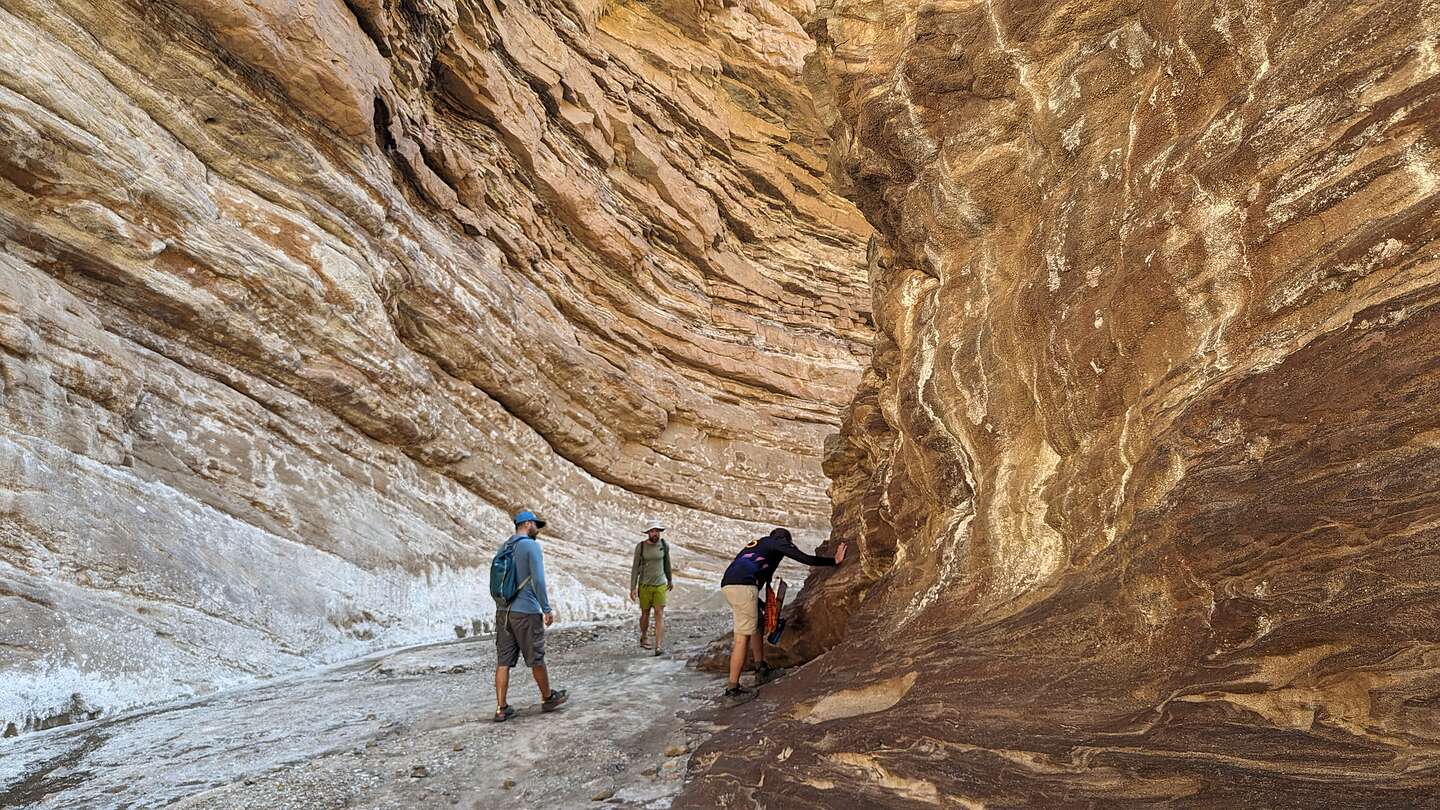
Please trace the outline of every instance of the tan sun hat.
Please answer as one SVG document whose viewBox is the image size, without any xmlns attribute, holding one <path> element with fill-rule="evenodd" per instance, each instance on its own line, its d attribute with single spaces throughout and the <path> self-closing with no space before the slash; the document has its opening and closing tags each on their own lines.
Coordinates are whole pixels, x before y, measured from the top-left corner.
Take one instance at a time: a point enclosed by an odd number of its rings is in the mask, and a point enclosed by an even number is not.
<svg viewBox="0 0 1440 810">
<path fill-rule="evenodd" d="M 653 530 L 657 530 L 664 531 L 666 527 L 659 521 L 651 521 L 647 526 L 642 533 L 647 533 Z"/>
</svg>

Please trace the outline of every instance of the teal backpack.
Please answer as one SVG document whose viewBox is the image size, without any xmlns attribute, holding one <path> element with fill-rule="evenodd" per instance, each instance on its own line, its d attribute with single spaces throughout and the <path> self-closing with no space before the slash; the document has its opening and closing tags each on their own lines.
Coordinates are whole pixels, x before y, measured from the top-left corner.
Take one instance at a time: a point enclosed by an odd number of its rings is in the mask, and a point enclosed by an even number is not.
<svg viewBox="0 0 1440 810">
<path fill-rule="evenodd" d="M 505 542 L 492 560 L 490 572 L 490 593 L 505 609 L 516 598 L 520 591 L 530 584 L 531 577 L 527 576 L 523 581 L 517 582 L 518 575 L 514 558 L 514 547 L 518 541 L 513 539 Z"/>
</svg>

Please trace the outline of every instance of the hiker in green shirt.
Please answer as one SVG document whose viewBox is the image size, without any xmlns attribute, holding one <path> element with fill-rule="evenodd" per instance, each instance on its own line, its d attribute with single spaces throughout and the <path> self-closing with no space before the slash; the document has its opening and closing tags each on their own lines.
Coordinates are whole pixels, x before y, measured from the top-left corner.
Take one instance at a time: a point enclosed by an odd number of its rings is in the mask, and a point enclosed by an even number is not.
<svg viewBox="0 0 1440 810">
<path fill-rule="evenodd" d="M 652 522 L 645 530 L 647 539 L 637 543 L 632 561 L 630 599 L 638 600 L 641 611 L 639 626 L 640 647 L 648 649 L 647 638 L 650 610 L 654 611 L 655 638 L 654 655 L 660 656 L 663 633 L 663 615 L 668 593 L 673 587 L 670 556 L 667 542 L 660 537 L 665 528 L 661 522 Z"/>
</svg>

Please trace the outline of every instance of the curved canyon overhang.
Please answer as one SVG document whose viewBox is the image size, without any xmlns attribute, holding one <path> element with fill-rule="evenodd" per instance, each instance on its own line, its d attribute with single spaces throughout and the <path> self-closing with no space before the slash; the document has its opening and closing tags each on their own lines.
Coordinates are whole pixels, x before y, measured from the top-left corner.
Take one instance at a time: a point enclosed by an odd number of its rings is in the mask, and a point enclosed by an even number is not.
<svg viewBox="0 0 1440 810">
<path fill-rule="evenodd" d="M 516 508 L 534 507 L 549 517 L 548 554 L 561 619 L 606 616 L 621 608 L 631 544 L 645 518 L 665 517 L 681 558 L 681 598 L 698 605 L 733 547 L 769 524 L 789 525 L 811 543 L 826 537 L 830 507 L 819 457 L 870 352 L 865 221 L 829 177 L 829 115 L 803 85 L 811 42 L 801 6 L 455 0 L 3 0 L 0 5 L 0 608 L 1 729 L 65 721 L 106 708 L 193 692 L 366 648 L 482 629 L 491 610 L 480 572 Z"/>
</svg>

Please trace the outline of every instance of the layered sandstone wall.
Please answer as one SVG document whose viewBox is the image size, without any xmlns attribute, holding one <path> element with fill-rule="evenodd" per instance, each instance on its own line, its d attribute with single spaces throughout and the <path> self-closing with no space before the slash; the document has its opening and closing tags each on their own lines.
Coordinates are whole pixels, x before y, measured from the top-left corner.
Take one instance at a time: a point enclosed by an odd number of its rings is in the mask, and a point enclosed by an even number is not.
<svg viewBox="0 0 1440 810">
<path fill-rule="evenodd" d="M 876 354 L 825 464 L 833 480 L 834 536 L 860 547 L 859 564 L 816 578 L 790 652 L 799 659 L 830 651 L 734 714 L 732 729 L 698 753 L 686 806 L 838 807 L 1429 806 L 1440 783 L 1440 629 L 1433 617 L 1440 589 L 1440 209 L 1440 6 L 1433 2 L 944 2 L 916 4 L 837 0 L 813 26 L 846 129 L 838 137 L 860 206 L 884 234 L 872 252 Z"/>
<path fill-rule="evenodd" d="M 637 522 L 656 514 L 673 523 L 683 604 L 697 602 L 735 543 L 773 523 L 793 525 L 814 542 L 826 535 L 828 507 L 819 456 L 869 350 L 863 218 L 830 188 L 827 126 L 802 83 L 805 55 L 815 47 L 797 22 L 808 10 L 781 2 L 735 6 L 491 0 L 0 0 L 0 649 L 0 729 L 206 689 L 379 645 L 442 637 L 489 616 L 481 572 L 515 508 L 533 505 L 551 518 L 548 561 L 561 619 L 583 619 L 619 610 Z"/>
</svg>

